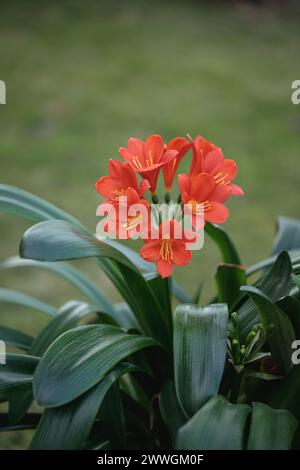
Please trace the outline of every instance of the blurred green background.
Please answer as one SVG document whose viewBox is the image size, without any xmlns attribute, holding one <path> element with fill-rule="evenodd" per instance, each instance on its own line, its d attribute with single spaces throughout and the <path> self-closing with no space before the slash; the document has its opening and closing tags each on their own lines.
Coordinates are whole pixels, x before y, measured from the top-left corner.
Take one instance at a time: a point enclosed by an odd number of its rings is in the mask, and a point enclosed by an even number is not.
<svg viewBox="0 0 300 470">
<path fill-rule="evenodd" d="M 167 140 L 177 135 L 201 134 L 223 148 L 225 155 L 239 163 L 238 183 L 245 189 L 246 197 L 230 199 L 231 216 L 224 226 L 238 246 L 244 263 L 250 264 L 268 255 L 272 242 L 277 214 L 300 217 L 299 200 L 300 107 L 291 104 L 291 82 L 300 78 L 299 49 L 300 32 L 299 27 L 300 9 L 296 2 L 282 2 L 284 7 L 265 6 L 259 7 L 241 2 L 159 1 L 127 0 L 120 2 L 110 0 L 88 1 L 11 1 L 1 5 L 0 28 L 0 78 L 7 84 L 7 104 L 0 107 L 0 182 L 18 186 L 43 197 L 72 213 L 94 230 L 96 226 L 95 210 L 100 198 L 94 190 L 94 181 L 106 173 L 109 157 L 118 158 L 117 149 L 126 142 L 129 135 L 144 138 L 150 133 L 159 133 Z M 57 306 L 71 298 L 79 298 L 78 293 L 52 275 L 23 269 L 0 272 L 0 285 L 21 290 Z M 210 240 L 206 239 L 204 249 L 196 254 L 190 266 L 176 270 L 175 276 L 191 294 L 201 281 L 205 280 L 203 302 L 208 299 L 214 288 L 213 274 L 220 259 L 219 253 Z M 10 216 L 0 215 L 0 261 L 17 253 L 20 236 L 30 224 Z M 43 318 L 35 313 L 27 316 L 25 310 L 1 305 L 0 313 L 4 323 L 34 334 L 43 326 Z M 119 300 L 118 294 L 93 260 L 77 262 L 113 300 Z M 0 448 L 24 446 L 24 435 L 18 432 L 12 439 L 7 435 L 0 436 Z M 181 168 L 188 169 L 188 156 Z"/>
</svg>

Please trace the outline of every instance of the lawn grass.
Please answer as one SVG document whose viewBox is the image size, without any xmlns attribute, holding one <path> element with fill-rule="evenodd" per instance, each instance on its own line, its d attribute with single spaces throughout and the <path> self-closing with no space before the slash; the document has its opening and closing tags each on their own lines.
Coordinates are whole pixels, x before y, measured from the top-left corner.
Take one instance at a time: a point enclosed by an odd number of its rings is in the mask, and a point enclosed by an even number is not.
<svg viewBox="0 0 300 470">
<path fill-rule="evenodd" d="M 0 107 L 0 180 L 38 194 L 77 216 L 93 230 L 96 226 L 95 210 L 100 199 L 94 189 L 94 181 L 106 172 L 108 158 L 117 158 L 117 150 L 131 135 L 143 138 L 150 133 L 161 133 L 165 139 L 188 133 L 194 136 L 200 133 L 222 147 L 226 156 L 236 159 L 239 164 L 238 183 L 245 189 L 246 197 L 230 200 L 231 217 L 224 226 L 238 246 L 244 263 L 249 264 L 269 255 L 277 213 L 300 218 L 299 199 L 300 108 L 291 104 L 291 81 L 300 78 L 299 55 L 299 11 L 281 14 L 267 10 L 257 10 L 247 7 L 217 6 L 212 2 L 186 1 L 102 1 L 53 2 L 13 1 L 1 6 L 0 27 L 0 78 L 7 84 L 7 104 Z M 78 298 L 77 292 L 50 274 L 14 270 L 1 274 L 0 285 L 25 291 L 57 306 L 72 297 Z M 220 256 L 212 242 L 206 239 L 204 250 L 196 254 L 190 266 L 176 270 L 175 276 L 191 294 L 201 280 L 205 281 L 203 301 L 207 301 L 214 289 L 213 276 Z M 0 259 L 16 254 L 21 235 L 30 224 L 5 215 L 0 215 Z M 23 327 L 24 332 L 36 332 L 44 323 L 43 318 L 35 313 L 26 318 L 24 310 L 1 306 L 1 314 L 7 325 Z M 92 261 L 76 262 L 115 300 L 119 299 L 118 294 Z M 188 169 L 188 158 L 183 161 L 182 169 Z"/>
</svg>

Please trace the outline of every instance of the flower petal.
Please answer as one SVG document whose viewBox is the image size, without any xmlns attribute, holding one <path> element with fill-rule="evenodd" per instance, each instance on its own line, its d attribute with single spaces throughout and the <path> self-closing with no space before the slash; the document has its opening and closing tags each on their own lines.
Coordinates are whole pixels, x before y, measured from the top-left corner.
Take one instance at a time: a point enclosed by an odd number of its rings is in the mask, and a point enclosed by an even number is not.
<svg viewBox="0 0 300 470">
<path fill-rule="evenodd" d="M 233 184 L 231 184 L 229 185 L 231 189 L 231 193 L 236 196 L 243 196 L 245 194 L 242 188 L 237 185 Z"/>
<path fill-rule="evenodd" d="M 231 185 L 229 184 L 222 184 L 224 185 L 219 184 L 218 186 L 217 184 L 214 190 L 211 194 L 209 198 L 211 201 L 215 201 L 224 202 L 231 196 L 232 192 Z"/>
<path fill-rule="evenodd" d="M 147 241 L 144 246 L 140 249 L 140 253 L 141 257 L 147 261 L 155 262 L 159 260 L 160 258 L 160 244 L 161 246 L 160 240 L 153 240 L 151 241 Z"/>
<path fill-rule="evenodd" d="M 122 183 L 119 179 L 108 176 L 104 176 L 97 180 L 97 181 L 95 185 L 96 191 L 102 196 L 108 199 L 113 199 L 114 195 L 112 191 L 116 190 L 120 190 L 124 189 L 124 187 Z"/>
<path fill-rule="evenodd" d="M 229 215 L 229 211 L 227 207 L 221 203 L 216 201 L 212 201 L 211 204 L 211 209 L 206 211 L 205 214 L 205 220 L 212 223 L 220 224 L 225 222 Z"/>
<path fill-rule="evenodd" d="M 203 171 L 209 173 L 210 173 L 218 166 L 223 163 L 224 159 L 223 151 L 219 148 L 215 148 L 215 149 L 206 154 L 203 160 Z"/>
<path fill-rule="evenodd" d="M 138 192 L 139 192 L 140 197 L 143 197 L 146 191 L 150 188 L 150 184 L 148 180 L 146 179 L 142 179 L 140 183 Z"/>
<path fill-rule="evenodd" d="M 174 267 L 175 266 L 171 263 L 162 259 L 160 259 L 157 263 L 156 265 L 158 273 L 164 278 L 169 276 L 172 274 Z"/>
<path fill-rule="evenodd" d="M 185 243 L 181 241 L 174 241 L 172 242 L 173 256 L 173 263 L 179 266 L 183 266 L 187 264 L 191 261 L 192 257 L 192 253 L 191 251 L 186 249 L 185 247 Z"/>
<path fill-rule="evenodd" d="M 181 194 L 183 202 L 188 202 L 189 198 L 190 186 L 190 178 L 188 175 L 184 174 L 179 174 L 178 177 L 178 184 Z"/>
<path fill-rule="evenodd" d="M 220 165 L 216 167 L 213 173 L 216 177 L 216 181 L 218 184 L 218 180 L 223 179 L 224 182 L 227 183 L 231 181 L 236 177 L 238 169 L 236 162 L 234 160 L 226 159 Z M 220 177 L 217 177 L 219 173 Z"/>
<path fill-rule="evenodd" d="M 215 188 L 215 183 L 214 178 L 209 174 L 205 173 L 201 173 L 192 178 L 191 177 L 190 190 L 190 199 L 194 199 L 198 202 L 202 202 L 208 199 L 210 195 Z"/>
<path fill-rule="evenodd" d="M 154 134 L 153 135 L 149 135 L 145 142 L 144 147 L 144 158 L 145 162 L 150 161 L 148 166 L 152 166 L 152 164 L 150 165 L 151 160 L 152 161 L 154 165 L 155 163 L 159 163 L 161 158 L 164 151 L 164 143 L 162 137 L 158 135 Z"/>
<path fill-rule="evenodd" d="M 143 159 L 143 155 L 144 143 L 141 139 L 132 137 L 128 139 L 128 150 L 133 156 L 137 156 Z"/>
</svg>

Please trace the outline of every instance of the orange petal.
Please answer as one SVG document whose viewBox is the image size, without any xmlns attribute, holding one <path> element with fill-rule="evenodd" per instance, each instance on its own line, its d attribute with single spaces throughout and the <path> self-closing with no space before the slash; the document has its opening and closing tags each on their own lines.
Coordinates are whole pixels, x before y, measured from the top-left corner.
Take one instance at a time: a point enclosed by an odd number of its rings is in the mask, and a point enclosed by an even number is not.
<svg viewBox="0 0 300 470">
<path fill-rule="evenodd" d="M 225 222 L 229 215 L 229 211 L 226 206 L 221 203 L 216 201 L 212 201 L 211 204 L 211 209 L 206 211 L 205 214 L 205 220 L 212 223 L 221 224 Z"/>
<path fill-rule="evenodd" d="M 201 173 L 191 179 L 190 188 L 190 199 L 194 199 L 198 202 L 202 202 L 208 199 L 210 195 L 215 188 L 215 183 L 214 178 L 209 174 L 205 173 Z"/>
<path fill-rule="evenodd" d="M 158 273 L 160 274 L 162 278 L 164 278 L 169 276 L 172 274 L 174 267 L 175 266 L 171 263 L 164 260 L 160 259 L 157 263 L 156 265 Z"/>
<path fill-rule="evenodd" d="M 153 135 L 149 135 L 145 142 L 144 149 L 144 157 L 145 161 L 150 160 L 152 159 L 153 163 L 153 164 L 158 163 L 159 163 L 164 150 L 164 143 L 162 137 L 158 135 L 154 134 Z"/>
<path fill-rule="evenodd" d="M 245 194 L 242 188 L 237 185 L 233 184 L 231 184 L 229 185 L 231 189 L 231 193 L 236 196 L 243 196 Z"/>
<path fill-rule="evenodd" d="M 160 240 L 151 240 L 153 241 L 149 241 L 141 248 L 140 253 L 141 257 L 146 260 L 155 262 L 159 260 L 160 258 Z"/>
<path fill-rule="evenodd" d="M 183 243 L 180 241 L 174 241 L 172 242 L 173 256 L 173 263 L 179 266 L 183 266 L 187 264 L 191 261 L 192 257 L 192 253 L 191 251 L 186 249 L 185 247 L 185 243 Z"/>
</svg>

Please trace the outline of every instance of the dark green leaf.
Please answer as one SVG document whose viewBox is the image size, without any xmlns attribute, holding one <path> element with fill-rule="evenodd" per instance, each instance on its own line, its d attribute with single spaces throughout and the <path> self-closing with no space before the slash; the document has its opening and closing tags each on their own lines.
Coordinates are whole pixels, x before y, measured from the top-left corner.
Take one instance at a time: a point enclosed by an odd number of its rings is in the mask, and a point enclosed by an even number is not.
<svg viewBox="0 0 300 470">
<path fill-rule="evenodd" d="M 118 384 L 114 383 L 106 395 L 101 406 L 99 414 L 102 426 L 105 431 L 105 435 L 108 441 L 110 442 L 113 449 L 124 449 L 126 444 L 126 436 L 125 421 L 121 396 L 120 390 Z"/>
<path fill-rule="evenodd" d="M 71 301 L 64 304 L 59 311 L 57 316 L 50 321 L 33 342 L 29 351 L 30 354 L 38 356 L 42 356 L 45 351 L 52 342 L 60 335 L 67 330 L 72 328 L 83 318 L 91 313 L 96 311 L 95 307 L 92 307 L 88 304 L 78 301 Z M 9 411 L 10 419 L 12 423 L 18 422 L 24 416 L 33 400 L 33 394 L 31 389 L 22 393 L 16 392 L 12 393 L 10 397 L 10 404 Z"/>
<path fill-rule="evenodd" d="M 136 272 L 138 272 L 137 268 L 119 251 L 98 239 L 88 232 L 69 223 L 62 220 L 49 220 L 35 225 L 27 230 L 22 238 L 20 246 L 20 253 L 22 257 L 42 261 L 59 261 L 102 256 L 114 260 Z"/>
<path fill-rule="evenodd" d="M 114 314 L 114 309 L 113 305 L 100 290 L 83 272 L 67 263 L 61 263 L 41 262 L 33 260 L 22 259 L 18 257 L 12 257 L 0 263 L 0 268 L 5 269 L 25 267 L 43 269 L 55 273 L 76 287 L 87 296 L 100 311 Z"/>
<path fill-rule="evenodd" d="M 276 238 L 273 245 L 272 254 L 277 254 L 285 250 L 291 250 L 300 249 L 300 222 L 299 220 L 282 216 L 279 216 L 277 222 L 277 233 Z"/>
<path fill-rule="evenodd" d="M 0 401 L 4 401 L 8 400 L 13 390 L 27 390 L 31 388 L 31 385 L 34 371 L 38 363 L 39 358 L 27 355 L 7 353 L 6 356 L 6 363 L 0 365 Z"/>
<path fill-rule="evenodd" d="M 114 272 L 110 266 L 106 268 L 108 272 L 115 284 L 121 291 L 125 298 L 136 315 L 139 323 L 142 327 L 145 334 L 154 336 L 166 344 L 170 341 L 170 333 L 168 329 L 168 322 L 162 309 L 152 291 L 142 275 L 128 258 L 111 246 L 95 238 L 94 236 L 83 230 L 75 227 L 68 223 L 60 220 L 50 220 L 36 225 L 28 230 L 23 236 L 20 248 L 21 257 L 32 258 L 44 261 L 55 261 L 90 257 L 107 258 L 116 262 L 122 274 L 121 277 L 120 271 Z"/>
<path fill-rule="evenodd" d="M 35 372 L 33 385 L 35 400 L 40 406 L 53 407 L 62 405 L 71 401 L 95 385 L 115 366 L 123 359 L 137 351 L 144 348 L 158 345 L 154 339 L 135 335 L 128 335 L 118 328 L 107 325 L 90 325 L 75 328 L 66 332 L 56 339 L 47 350 Z"/>
<path fill-rule="evenodd" d="M 294 366 L 288 376 L 281 380 L 276 381 L 275 385 L 273 385 L 271 390 L 265 398 L 267 403 L 272 407 L 282 409 L 286 409 L 292 412 L 295 417 L 300 420 L 299 396 L 300 394 L 300 364 Z M 299 351 L 299 345 L 298 348 Z"/>
<path fill-rule="evenodd" d="M 0 288 L 0 303 L 5 303 L 19 305 L 27 307 L 34 310 L 42 312 L 47 315 L 52 316 L 56 315 L 57 311 L 53 306 L 44 303 L 33 297 L 18 291 L 12 289 Z"/>
<path fill-rule="evenodd" d="M 230 404 L 223 396 L 215 396 L 208 401 L 178 432 L 177 443 L 176 448 L 180 450 L 239 450 L 243 449 L 245 427 L 247 418 L 251 410 L 250 406 L 241 404 Z"/>
<path fill-rule="evenodd" d="M 205 307 L 199 307 L 191 305 L 181 305 L 176 308 L 174 319 L 174 353 L 175 383 L 177 395 L 183 409 L 189 416 L 193 415 L 207 399 L 218 392 L 224 368 L 226 355 L 227 343 L 228 309 L 226 304 L 212 304 Z"/>
<path fill-rule="evenodd" d="M 240 266 L 225 264 L 218 266 L 216 276 L 216 280 L 218 291 L 218 298 L 219 302 L 223 302 L 228 304 L 229 311 L 231 308 L 236 302 L 241 295 L 240 291 L 240 287 L 246 283 L 245 269 Z"/>
<path fill-rule="evenodd" d="M 298 276 L 294 274 L 292 274 L 292 278 L 294 282 L 294 283 L 299 290 L 300 288 L 300 276 Z"/>
<path fill-rule="evenodd" d="M 287 252 L 282 252 L 276 260 L 270 272 L 258 283 L 257 287 L 268 297 L 274 302 L 278 301 L 280 298 L 289 294 L 292 284 L 291 278 L 292 268 L 290 258 Z M 260 322 L 260 318 L 256 306 L 248 299 L 238 310 L 241 341 L 243 342 L 248 334 L 250 332 L 254 325 Z"/>
<path fill-rule="evenodd" d="M 282 373 L 288 373 L 291 369 L 293 365 L 291 361 L 291 346 L 295 338 L 293 327 L 287 315 L 260 290 L 250 286 L 248 287 L 244 286 L 242 290 L 247 293 L 255 304 L 261 315 L 263 325 L 267 333 L 268 340 L 273 358 L 278 365 Z"/>
<path fill-rule="evenodd" d="M 165 424 L 171 436 L 174 445 L 178 429 L 182 427 L 187 421 L 187 417 L 183 411 L 177 398 L 174 382 L 168 381 L 163 387 L 160 393 L 159 400 L 160 411 Z"/>
<path fill-rule="evenodd" d="M 9 345 L 11 345 L 21 349 L 28 350 L 30 347 L 33 341 L 32 337 L 17 330 L 9 328 L 4 326 L 0 326 L 0 339 Z"/>
<path fill-rule="evenodd" d="M 33 401 L 33 395 L 32 386 L 30 383 L 30 387 L 26 390 L 19 389 L 13 390 L 9 397 L 9 420 L 11 424 L 15 424 L 19 422 L 23 419 Z"/>
<path fill-rule="evenodd" d="M 218 246 L 221 252 L 223 258 L 223 262 L 226 263 L 238 265 L 241 265 L 241 261 L 237 251 L 232 241 L 224 230 L 219 226 L 210 223 L 206 223 L 205 230 Z"/>
<path fill-rule="evenodd" d="M 247 268 L 246 272 L 246 276 L 248 277 L 260 271 L 264 271 L 265 272 L 270 269 L 276 260 L 278 256 L 279 255 L 273 255 Z M 300 261 L 300 251 L 298 250 L 289 250 L 288 253 L 291 259 L 292 265 L 293 265 L 293 269 L 297 268 L 298 264 Z"/>
<path fill-rule="evenodd" d="M 300 338 L 300 303 L 298 299 L 292 296 L 287 296 L 280 299 L 277 303 L 277 304 L 286 314 L 290 320 L 293 326 L 296 338 Z"/>
<path fill-rule="evenodd" d="M 97 311 L 96 308 L 84 302 L 78 301 L 69 301 L 61 307 L 57 316 L 50 321 L 37 337 L 34 341 L 30 349 L 30 354 L 38 356 L 42 356 L 48 347 L 52 344 L 55 339 L 66 331 L 76 326 L 79 321 L 88 315 Z"/>
<path fill-rule="evenodd" d="M 249 436 L 247 446 L 247 450 L 286 450 L 290 449 L 294 433 L 298 425 L 297 421 L 289 411 L 285 410 L 276 410 L 262 403 L 252 403 L 253 408 Z"/>
<path fill-rule="evenodd" d="M 89 435 L 100 406 L 111 386 L 118 380 L 121 375 L 139 370 L 132 364 L 122 363 L 114 370 L 104 377 L 102 381 L 78 398 L 65 405 L 54 408 L 47 408 L 43 414 L 36 432 L 31 443 L 31 448 L 36 449 L 78 449 L 82 448 Z"/>
<path fill-rule="evenodd" d="M 65 220 L 77 226 L 81 226 L 80 222 L 72 216 L 63 211 L 50 203 L 30 193 L 15 187 L 1 184 L 0 187 L 0 211 L 3 212 L 9 213 L 37 222 L 49 219 L 58 219 Z"/>
</svg>

